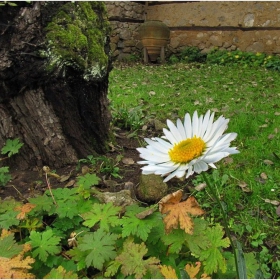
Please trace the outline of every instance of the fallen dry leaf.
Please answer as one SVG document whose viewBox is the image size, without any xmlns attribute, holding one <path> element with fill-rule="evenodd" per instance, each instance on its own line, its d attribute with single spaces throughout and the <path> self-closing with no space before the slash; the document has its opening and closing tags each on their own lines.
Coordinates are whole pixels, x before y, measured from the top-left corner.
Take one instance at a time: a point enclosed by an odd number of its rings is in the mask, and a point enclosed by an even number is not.
<svg viewBox="0 0 280 280">
<path fill-rule="evenodd" d="M 233 163 L 233 158 L 229 157 L 227 157 L 223 159 L 224 164 L 229 164 Z"/>
<path fill-rule="evenodd" d="M 156 208 L 154 207 L 152 208 L 150 208 L 141 212 L 137 214 L 136 215 L 137 218 L 139 219 L 143 219 L 148 216 L 155 212 Z"/>
<path fill-rule="evenodd" d="M 275 163 L 270 160 L 267 159 L 263 161 L 265 164 L 269 165 L 273 165 Z"/>
<path fill-rule="evenodd" d="M 195 262 L 196 266 L 192 264 L 188 264 L 185 266 L 185 270 L 188 274 L 191 280 L 192 279 L 197 279 L 196 277 L 200 270 L 201 264 L 201 262 Z M 211 277 L 210 277 L 205 273 L 203 273 L 200 277 L 200 279 L 211 279 Z"/>
<path fill-rule="evenodd" d="M 166 196 L 160 200 L 159 205 L 159 211 L 163 214 L 167 214 L 164 218 L 165 229 L 167 233 L 170 233 L 172 229 L 180 228 L 189 234 L 193 234 L 193 226 L 194 226 L 192 218 L 190 215 L 195 216 L 203 215 L 204 211 L 200 207 L 196 200 L 193 196 L 189 197 L 186 201 L 180 202 L 182 198 L 183 193 L 182 189 L 175 192 Z"/>
<path fill-rule="evenodd" d="M 253 191 L 251 189 L 246 186 L 248 186 L 247 183 L 246 183 L 243 181 L 238 184 L 238 186 L 243 190 L 241 191 L 246 192 L 249 193 Z"/>
<path fill-rule="evenodd" d="M 160 266 L 160 270 L 162 274 L 165 278 L 166 279 L 178 279 L 178 278 L 174 269 L 170 266 L 162 265 L 164 266 Z"/>
<path fill-rule="evenodd" d="M 267 203 L 269 203 L 276 206 L 280 205 L 280 202 L 276 200 L 275 200 L 266 199 L 260 198 Z"/>
<path fill-rule="evenodd" d="M 263 180 L 267 180 L 268 178 L 266 174 L 267 173 L 262 172 L 260 175 L 260 176 Z"/>
<path fill-rule="evenodd" d="M 266 124 L 264 124 L 258 127 L 263 128 L 265 128 L 269 126 Z"/>
<path fill-rule="evenodd" d="M 71 174 L 67 175 L 63 175 L 61 176 L 59 181 L 61 182 L 65 182 L 66 181 L 70 178 Z"/>
<path fill-rule="evenodd" d="M 21 206 L 16 207 L 14 210 L 16 211 L 20 211 L 20 212 L 16 217 L 17 219 L 22 220 L 25 218 L 26 214 L 30 212 L 35 206 L 36 208 L 36 205 L 29 203 L 27 203 Z"/>
<path fill-rule="evenodd" d="M 64 187 L 72 187 L 75 183 L 76 181 L 73 179 L 69 181 Z"/>
<path fill-rule="evenodd" d="M 200 184 L 195 187 L 196 192 L 197 191 L 200 191 L 204 189 L 205 189 L 206 185 L 207 187 L 206 183 L 202 183 Z"/>
</svg>

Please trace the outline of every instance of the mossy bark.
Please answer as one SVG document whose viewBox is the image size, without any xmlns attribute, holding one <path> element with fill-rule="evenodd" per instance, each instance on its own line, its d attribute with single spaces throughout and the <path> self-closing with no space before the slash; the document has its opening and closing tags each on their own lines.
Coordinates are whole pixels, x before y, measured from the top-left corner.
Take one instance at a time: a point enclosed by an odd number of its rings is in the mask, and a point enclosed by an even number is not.
<svg viewBox="0 0 280 280">
<path fill-rule="evenodd" d="M 108 22 L 104 2 L 49 2 L 17 2 L 17 7 L 5 6 L 0 8 L 0 74 L 0 149 L 4 144 L 7 138 L 19 138 L 24 144 L 19 154 L 8 163 L 22 169 L 45 165 L 56 168 L 72 163 L 90 154 L 104 153 L 110 136 L 109 132 L 110 118 L 107 95 L 108 87 L 108 77 L 111 67 L 109 44 L 110 27 Z"/>
</svg>

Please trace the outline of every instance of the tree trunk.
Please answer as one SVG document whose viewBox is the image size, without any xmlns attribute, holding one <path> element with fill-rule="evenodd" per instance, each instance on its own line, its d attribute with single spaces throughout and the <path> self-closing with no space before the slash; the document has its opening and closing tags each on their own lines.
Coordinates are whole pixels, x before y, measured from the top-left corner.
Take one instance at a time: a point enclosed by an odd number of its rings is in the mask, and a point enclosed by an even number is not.
<svg viewBox="0 0 280 280">
<path fill-rule="evenodd" d="M 19 138 L 24 144 L 18 155 L 11 158 L 9 166 L 23 169 L 46 165 L 56 168 L 75 162 L 80 158 L 84 158 L 90 154 L 102 153 L 106 151 L 106 144 L 110 137 L 109 132 L 110 116 L 107 97 L 109 71 L 111 70 L 111 61 L 109 55 L 109 27 L 103 2 L 60 2 L 18 2 L 16 7 L 7 5 L 0 7 L 0 150 L 8 138 Z"/>
</svg>

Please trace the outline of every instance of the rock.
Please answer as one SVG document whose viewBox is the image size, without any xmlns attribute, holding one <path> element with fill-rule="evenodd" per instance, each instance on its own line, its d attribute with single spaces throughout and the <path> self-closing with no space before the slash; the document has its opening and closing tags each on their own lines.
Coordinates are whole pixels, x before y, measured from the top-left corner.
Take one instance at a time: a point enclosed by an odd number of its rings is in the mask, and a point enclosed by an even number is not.
<svg viewBox="0 0 280 280">
<path fill-rule="evenodd" d="M 149 202 L 157 202 L 163 197 L 167 194 L 168 187 L 166 183 L 163 182 L 163 178 L 161 176 L 152 174 L 148 175 L 145 175 L 141 174 L 140 181 L 139 185 L 136 191 L 137 191 L 137 196 L 140 201 L 151 203 Z"/>
<path fill-rule="evenodd" d="M 165 124 L 160 121 L 156 119 L 155 118 L 153 122 L 154 124 L 155 130 L 158 131 L 162 131 L 164 127 L 165 129 L 166 125 L 167 124 Z"/>
<path fill-rule="evenodd" d="M 104 203 L 108 203 L 112 202 L 114 206 L 121 206 L 123 210 L 124 211 L 125 211 L 125 207 L 130 205 L 138 203 L 138 202 L 134 200 L 131 196 L 131 191 L 129 190 L 122 190 L 118 192 L 107 192 L 101 193 L 96 194 L 96 196 L 100 201 Z"/>
</svg>

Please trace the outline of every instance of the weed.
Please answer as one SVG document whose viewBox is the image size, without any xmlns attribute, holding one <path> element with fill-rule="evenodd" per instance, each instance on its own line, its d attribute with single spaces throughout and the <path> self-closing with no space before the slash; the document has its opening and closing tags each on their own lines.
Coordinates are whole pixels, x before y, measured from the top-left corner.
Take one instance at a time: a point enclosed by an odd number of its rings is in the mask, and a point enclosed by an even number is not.
<svg viewBox="0 0 280 280">
<path fill-rule="evenodd" d="M 14 138 L 16 139 L 7 139 L 7 140 L 4 146 L 2 147 L 1 152 L 2 155 L 8 155 L 0 159 L 0 162 L 7 159 L 12 156 L 18 153 L 20 149 L 23 145 L 24 144 L 20 142 L 18 138 Z M 5 186 L 11 178 L 11 176 L 9 173 L 9 168 L 8 166 L 4 166 L 0 168 L 0 186 Z"/>
</svg>

